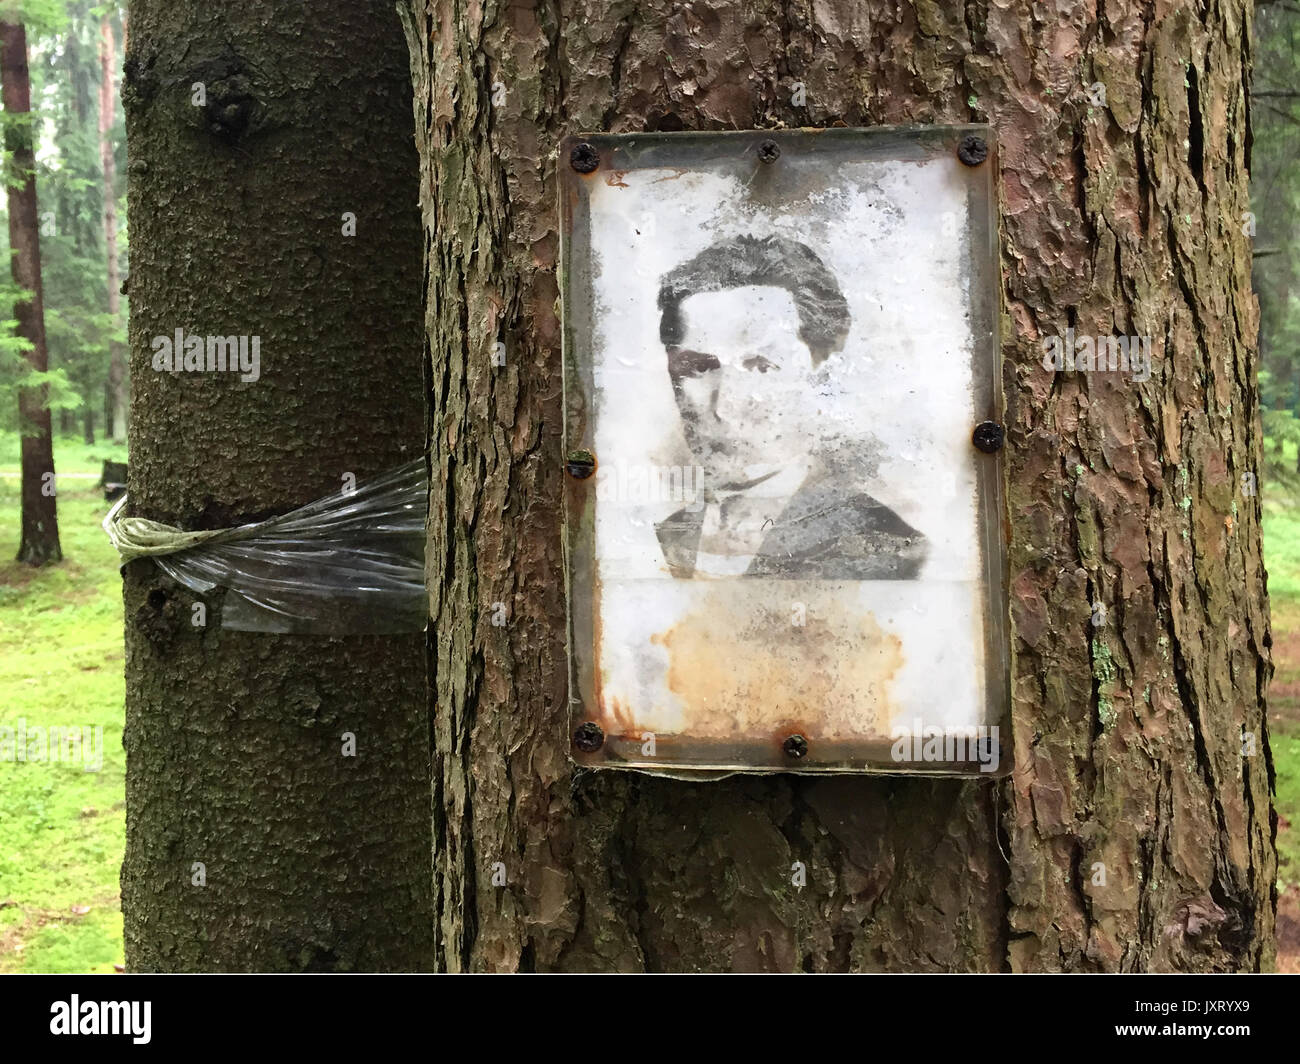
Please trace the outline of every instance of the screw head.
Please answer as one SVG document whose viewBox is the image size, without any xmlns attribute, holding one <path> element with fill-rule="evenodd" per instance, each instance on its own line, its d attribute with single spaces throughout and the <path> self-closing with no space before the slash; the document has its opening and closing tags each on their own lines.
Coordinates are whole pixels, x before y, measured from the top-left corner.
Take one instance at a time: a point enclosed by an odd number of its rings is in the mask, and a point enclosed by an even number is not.
<svg viewBox="0 0 1300 1064">
<path fill-rule="evenodd" d="M 808 743 L 805 737 L 799 734 L 793 734 L 786 739 L 783 744 L 783 751 L 787 757 L 797 760 L 805 757 L 808 751 Z"/>
<path fill-rule="evenodd" d="M 581 142 L 573 147 L 570 154 L 570 165 L 575 171 L 585 174 L 595 171 L 600 166 L 600 155 L 595 146 L 588 142 Z"/>
<path fill-rule="evenodd" d="M 978 166 L 988 158 L 988 147 L 985 141 L 980 137 L 972 134 L 964 137 L 960 142 L 957 149 L 957 153 L 961 162 L 968 166 Z"/>
<path fill-rule="evenodd" d="M 570 476 L 580 480 L 586 479 L 592 476 L 596 467 L 596 461 L 594 456 L 590 451 L 584 450 L 570 451 L 566 458 L 566 470 Z"/>
<path fill-rule="evenodd" d="M 972 434 L 972 440 L 976 448 L 985 453 L 991 454 L 997 452 L 1003 447 L 1005 439 L 1005 430 L 1001 425 L 991 421 L 985 421 L 977 425 Z"/>
<path fill-rule="evenodd" d="M 762 141 L 759 145 L 757 150 L 758 158 L 765 163 L 771 163 L 777 160 L 781 154 L 780 146 L 774 141 L 769 139 Z"/>
<path fill-rule="evenodd" d="M 578 727 L 573 736 L 573 744 L 580 752 L 591 753 L 600 749 L 604 742 L 604 735 L 602 730 L 596 723 L 588 721 Z"/>
</svg>

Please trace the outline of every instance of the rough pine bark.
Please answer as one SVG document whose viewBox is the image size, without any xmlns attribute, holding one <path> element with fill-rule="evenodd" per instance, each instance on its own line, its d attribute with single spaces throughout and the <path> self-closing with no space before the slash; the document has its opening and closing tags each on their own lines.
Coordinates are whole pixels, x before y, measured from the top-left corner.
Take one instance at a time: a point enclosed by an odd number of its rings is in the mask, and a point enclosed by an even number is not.
<svg viewBox="0 0 1300 1064">
<path fill-rule="evenodd" d="M 24 356 L 31 370 L 42 373 L 48 371 L 48 350 L 45 331 L 34 148 L 35 130 L 30 108 L 30 80 L 25 29 L 21 23 L 0 22 L 0 83 L 5 121 L 4 146 L 8 157 L 7 190 L 12 282 L 31 297 L 14 303 L 15 333 L 31 345 Z M 19 427 L 21 434 L 21 537 L 17 560 L 35 566 L 62 561 L 57 522 L 51 414 L 47 404 L 46 386 L 19 390 Z"/>
<path fill-rule="evenodd" d="M 285 512 L 421 455 L 425 438 L 420 326 L 420 236 L 410 86 L 401 26 L 387 0 L 345 0 L 309 6 L 284 0 L 235 7 L 133 0 L 123 90 L 130 154 L 129 218 L 132 231 L 130 513 L 193 529 L 227 527 Z M 134 971 L 416 970 L 431 965 L 430 770 L 425 635 L 273 635 L 222 630 L 219 593 L 208 596 L 206 625 L 195 625 L 197 599 L 144 559 L 129 564 L 125 581 L 127 656 L 127 843 L 121 884 L 128 965 Z M 151 340 L 178 330 L 191 334 L 260 337 L 260 377 L 247 383 L 231 372 L 155 373 Z M 348 732 L 356 737 L 356 757 L 343 756 Z"/>
<path fill-rule="evenodd" d="M 436 628 L 435 823 L 439 962 L 451 969 L 1257 971 L 1273 964 L 1275 821 L 1263 700 L 1271 663 L 1258 496 L 1242 489 L 1261 461 L 1247 212 L 1250 4 L 1239 0 L 1154 5 L 828 0 L 813 5 L 756 0 L 518 3 L 405 0 L 423 175 L 435 498 L 430 534 L 430 602 Z M 776 776 L 694 784 L 617 772 L 577 774 L 568 760 L 561 538 L 561 358 L 557 276 L 556 141 L 569 132 L 934 123 L 991 122 L 1000 144 L 1002 298 L 1014 637 L 1014 774 L 1004 782 Z M 1075 331 L 1153 337 L 1150 382 L 1044 370 L 1042 339 Z M 791 886 L 792 862 L 807 864 L 807 888 Z M 492 626 L 492 602 L 506 603 L 509 625 Z M 506 365 L 491 365 L 496 341 L 507 344 Z"/>
</svg>

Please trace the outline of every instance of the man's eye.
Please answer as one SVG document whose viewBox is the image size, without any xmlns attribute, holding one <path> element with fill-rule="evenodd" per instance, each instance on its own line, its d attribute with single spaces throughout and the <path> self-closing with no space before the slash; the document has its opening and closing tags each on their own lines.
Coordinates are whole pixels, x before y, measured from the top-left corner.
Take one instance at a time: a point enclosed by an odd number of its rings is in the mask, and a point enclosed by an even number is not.
<svg viewBox="0 0 1300 1064">
<path fill-rule="evenodd" d="M 756 370 L 761 373 L 765 373 L 779 368 L 777 364 L 761 356 L 754 356 L 745 360 L 742 364 L 746 370 Z"/>
<path fill-rule="evenodd" d="M 708 354 L 689 350 L 678 350 L 672 352 L 670 356 L 670 371 L 674 376 L 683 377 L 695 377 L 707 372 L 720 368 L 720 363 L 716 357 Z"/>
</svg>

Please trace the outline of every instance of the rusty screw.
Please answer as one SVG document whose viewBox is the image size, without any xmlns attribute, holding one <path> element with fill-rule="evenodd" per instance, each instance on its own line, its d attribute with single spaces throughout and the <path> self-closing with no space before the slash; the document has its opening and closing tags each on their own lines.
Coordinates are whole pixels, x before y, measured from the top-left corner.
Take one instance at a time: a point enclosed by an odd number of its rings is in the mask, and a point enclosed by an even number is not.
<svg viewBox="0 0 1300 1064">
<path fill-rule="evenodd" d="M 595 457 L 588 450 L 575 450 L 568 453 L 566 460 L 566 471 L 576 479 L 583 480 L 592 476 L 596 467 Z"/>
<path fill-rule="evenodd" d="M 783 750 L 787 757 L 797 760 L 805 757 L 808 751 L 808 743 L 805 737 L 799 734 L 793 734 L 786 739 L 783 744 Z"/>
<path fill-rule="evenodd" d="M 988 147 L 986 143 L 981 137 L 974 135 L 967 135 L 960 142 L 956 151 L 961 162 L 968 166 L 974 167 L 979 165 L 985 161 L 988 155 Z"/>
<path fill-rule="evenodd" d="M 977 425 L 973 431 L 972 438 L 975 447 L 981 451 L 988 454 L 996 453 L 1004 446 L 1005 432 L 1003 426 L 991 421 L 985 421 Z"/>
<path fill-rule="evenodd" d="M 778 144 L 771 139 L 762 141 L 759 145 L 757 150 L 758 158 L 765 163 L 771 163 L 777 160 L 781 154 L 781 150 Z"/>
<path fill-rule="evenodd" d="M 600 749 L 604 742 L 604 735 L 602 730 L 596 723 L 588 721 L 579 726 L 573 737 L 573 744 L 580 752 L 591 753 Z"/>
<path fill-rule="evenodd" d="M 581 142 L 573 147 L 570 154 L 570 163 L 572 168 L 579 173 L 587 174 L 596 170 L 600 164 L 600 155 L 595 146 L 588 142 Z"/>
</svg>

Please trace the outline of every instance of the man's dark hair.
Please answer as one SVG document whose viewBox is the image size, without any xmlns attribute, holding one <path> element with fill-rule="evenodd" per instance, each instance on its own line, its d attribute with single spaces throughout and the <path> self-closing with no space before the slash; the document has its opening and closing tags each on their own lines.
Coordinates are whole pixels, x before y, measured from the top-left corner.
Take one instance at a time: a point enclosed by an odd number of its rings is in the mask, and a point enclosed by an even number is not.
<svg viewBox="0 0 1300 1064">
<path fill-rule="evenodd" d="M 809 348 L 815 366 L 844 344 L 851 322 L 848 305 L 834 276 L 817 255 L 804 243 L 778 236 L 757 237 L 744 235 L 717 242 L 663 276 L 657 303 L 661 310 L 660 337 L 665 346 L 680 345 L 685 329 L 680 309 L 681 302 L 690 295 L 748 286 L 782 287 L 791 293 L 800 317 L 799 337 Z"/>
</svg>

